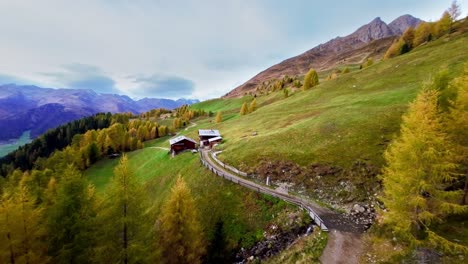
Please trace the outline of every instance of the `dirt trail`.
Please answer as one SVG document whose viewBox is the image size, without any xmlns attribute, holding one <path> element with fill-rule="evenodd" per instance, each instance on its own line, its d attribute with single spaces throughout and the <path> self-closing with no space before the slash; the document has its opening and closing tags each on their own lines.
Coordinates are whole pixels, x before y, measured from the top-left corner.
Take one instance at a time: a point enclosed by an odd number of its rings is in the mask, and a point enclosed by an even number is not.
<svg viewBox="0 0 468 264">
<path fill-rule="evenodd" d="M 169 151 L 170 149 L 169 148 L 161 147 L 148 147 L 150 148 L 159 149 Z"/>
<path fill-rule="evenodd" d="M 363 245 L 360 234 L 343 232 L 331 229 L 329 233 L 328 238 L 328 242 L 320 259 L 320 262 L 324 264 L 355 264 L 359 263 L 360 256 L 363 249 Z"/>
<path fill-rule="evenodd" d="M 356 224 L 345 215 L 332 211 L 327 208 L 322 207 L 312 201 L 307 202 L 321 218 L 329 230 L 328 243 L 320 259 L 321 263 L 326 264 L 344 263 L 349 264 L 359 263 L 358 262 L 363 249 L 361 235 L 365 228 L 364 226 Z M 251 182 L 251 181 L 236 175 L 222 167 L 211 159 L 208 150 L 202 150 L 202 158 L 214 169 L 229 177 L 231 181 L 233 181 L 241 185 L 251 188 L 251 190 L 253 185 L 257 191 L 269 194 L 273 193 L 277 194 L 280 199 L 284 194 L 262 185 Z M 289 194 L 288 193 L 287 197 L 303 201 L 302 198 Z M 244 182 L 249 182 L 247 186 L 241 183 Z"/>
</svg>

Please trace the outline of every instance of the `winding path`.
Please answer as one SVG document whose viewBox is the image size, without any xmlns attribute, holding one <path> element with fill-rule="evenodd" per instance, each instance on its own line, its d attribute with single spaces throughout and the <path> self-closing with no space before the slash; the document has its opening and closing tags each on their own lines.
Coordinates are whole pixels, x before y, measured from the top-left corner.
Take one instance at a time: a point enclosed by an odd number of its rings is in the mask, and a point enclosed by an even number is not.
<svg viewBox="0 0 468 264">
<path fill-rule="evenodd" d="M 312 218 L 323 230 L 329 230 L 328 243 L 320 259 L 321 263 L 327 264 L 342 263 L 352 264 L 359 262 L 359 257 L 362 251 L 361 233 L 366 229 L 363 225 L 358 225 L 343 215 L 320 206 L 314 202 L 309 200 L 305 200 L 297 196 L 280 192 L 263 185 L 255 183 L 244 178 L 238 176 L 222 167 L 211 159 L 209 150 L 201 150 L 200 157 L 202 163 L 211 171 L 217 175 L 253 190 L 277 197 L 290 203 L 298 205 L 309 211 Z M 318 219 L 314 219 L 314 215 L 318 215 Z M 323 226 L 319 223 L 323 221 Z"/>
</svg>

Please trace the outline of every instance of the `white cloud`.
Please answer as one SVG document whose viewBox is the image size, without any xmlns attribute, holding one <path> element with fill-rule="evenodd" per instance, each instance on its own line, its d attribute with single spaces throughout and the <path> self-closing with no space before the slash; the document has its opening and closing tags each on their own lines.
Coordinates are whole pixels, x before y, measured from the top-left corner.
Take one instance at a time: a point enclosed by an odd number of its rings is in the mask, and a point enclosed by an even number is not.
<svg viewBox="0 0 468 264">
<path fill-rule="evenodd" d="M 420 11 L 419 15 L 433 16 L 434 12 L 440 13 L 451 4 L 434 0 L 404 5 L 396 0 L 378 4 L 374 1 L 364 0 L 348 3 L 317 3 L 313 1 L 287 1 L 187 0 L 161 1 L 139 0 L 132 1 L 120 0 L 54 0 L 40 1 L 18 0 L 0 0 L 0 74 L 27 80 L 46 86 L 105 86 L 101 90 L 115 89 L 133 96 L 150 96 L 155 97 L 170 96 L 159 89 L 148 89 L 148 82 L 135 82 L 127 76 L 157 76 L 171 79 L 176 77 L 193 83 L 193 89 L 184 89 L 185 97 L 197 97 L 203 99 L 222 95 L 268 66 L 308 49 L 337 35 L 344 35 L 376 16 L 391 16 Z M 64 68 L 63 65 L 93 65 L 94 69 L 89 70 Z M 352 6 L 355 12 L 348 12 Z M 464 0 L 462 6 L 468 3 Z"/>
</svg>

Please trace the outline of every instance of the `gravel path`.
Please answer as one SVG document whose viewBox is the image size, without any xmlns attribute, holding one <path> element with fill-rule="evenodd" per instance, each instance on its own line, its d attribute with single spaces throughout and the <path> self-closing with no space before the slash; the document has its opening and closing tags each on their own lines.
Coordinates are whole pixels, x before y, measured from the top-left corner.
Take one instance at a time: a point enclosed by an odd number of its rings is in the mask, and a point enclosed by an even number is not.
<svg viewBox="0 0 468 264">
<path fill-rule="evenodd" d="M 330 209 L 322 207 L 312 201 L 308 201 L 308 205 L 320 216 L 329 230 L 328 243 L 324 251 L 320 260 L 322 264 L 346 263 L 353 264 L 358 262 L 362 249 L 361 233 L 366 229 L 363 225 L 359 225 L 355 223 L 345 215 L 330 210 Z M 206 161 L 217 170 L 230 177 L 232 181 L 252 189 L 252 185 L 258 191 L 268 194 L 274 193 L 277 197 L 282 198 L 283 195 L 288 199 L 292 199 L 301 200 L 301 198 L 290 194 L 286 195 L 270 188 L 250 181 L 246 179 L 233 174 L 233 173 L 220 166 L 209 157 L 209 150 L 202 150 L 203 159 Z M 248 183 L 247 186 L 241 183 Z"/>
</svg>

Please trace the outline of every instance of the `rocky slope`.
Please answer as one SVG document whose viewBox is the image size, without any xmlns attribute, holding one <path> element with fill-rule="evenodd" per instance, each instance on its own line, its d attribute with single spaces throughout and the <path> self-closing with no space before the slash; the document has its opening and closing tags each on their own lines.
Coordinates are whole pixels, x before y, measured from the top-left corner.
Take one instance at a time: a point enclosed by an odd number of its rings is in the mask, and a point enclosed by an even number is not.
<svg viewBox="0 0 468 264">
<path fill-rule="evenodd" d="M 315 47 L 298 56 L 290 58 L 261 72 L 245 83 L 225 95 L 225 97 L 237 97 L 255 89 L 260 84 L 265 81 L 273 79 L 279 79 L 286 75 L 293 76 L 305 74 L 311 67 L 321 71 L 334 68 L 340 65 L 359 63 L 369 57 L 381 57 L 389 47 L 396 36 L 401 35 L 403 31 L 410 27 L 415 27 L 422 21 L 409 15 L 404 15 L 387 24 L 378 17 L 367 24 L 362 26 L 353 33 L 344 37 L 338 37 Z"/>
<path fill-rule="evenodd" d="M 138 113 L 147 111 L 156 108 L 160 108 L 173 109 L 182 105 L 198 102 L 198 100 L 193 100 L 181 99 L 177 100 L 150 98 L 146 98 L 136 101 L 127 96 L 112 94 L 98 94 L 91 90 L 73 89 L 60 89 L 42 88 L 35 86 L 19 86 L 12 84 L 0 85 L 0 141 L 19 137 L 24 131 L 31 130 L 31 136 L 35 137 L 43 133 L 49 129 L 72 120 L 100 112 L 127 112 Z"/>
</svg>

